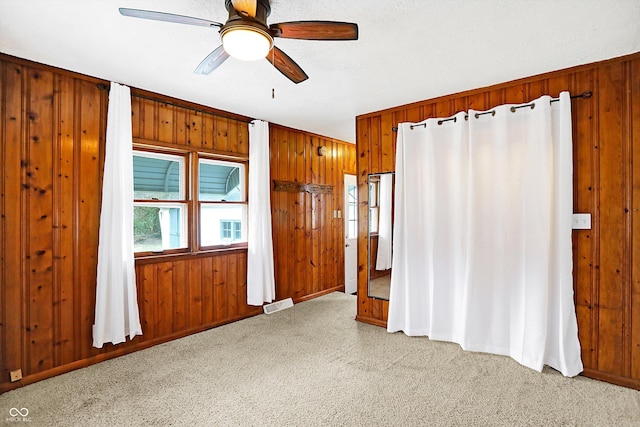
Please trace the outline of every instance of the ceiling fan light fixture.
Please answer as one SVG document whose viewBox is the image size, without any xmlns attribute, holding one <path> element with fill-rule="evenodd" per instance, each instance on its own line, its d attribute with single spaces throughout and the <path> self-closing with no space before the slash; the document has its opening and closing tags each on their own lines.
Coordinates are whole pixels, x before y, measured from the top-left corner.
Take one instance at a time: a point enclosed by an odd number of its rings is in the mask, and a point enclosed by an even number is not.
<svg viewBox="0 0 640 427">
<path fill-rule="evenodd" d="M 259 28 L 251 26 L 236 25 L 228 28 L 224 28 L 221 32 L 221 37 L 224 49 L 229 55 L 235 58 L 246 61 L 253 61 L 265 58 L 273 45 L 273 39 L 271 35 Z"/>
</svg>

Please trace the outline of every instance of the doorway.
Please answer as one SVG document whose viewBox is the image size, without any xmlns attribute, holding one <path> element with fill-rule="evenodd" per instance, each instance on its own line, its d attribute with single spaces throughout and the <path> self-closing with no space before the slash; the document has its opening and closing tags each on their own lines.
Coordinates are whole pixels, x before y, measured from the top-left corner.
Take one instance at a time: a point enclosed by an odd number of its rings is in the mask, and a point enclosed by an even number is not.
<svg viewBox="0 0 640 427">
<path fill-rule="evenodd" d="M 345 235 L 345 254 L 344 258 L 345 274 L 345 293 L 350 294 L 356 293 L 357 289 L 357 246 L 358 224 L 358 201 L 356 176 L 345 174 L 344 177 L 344 215 L 343 215 Z"/>
</svg>

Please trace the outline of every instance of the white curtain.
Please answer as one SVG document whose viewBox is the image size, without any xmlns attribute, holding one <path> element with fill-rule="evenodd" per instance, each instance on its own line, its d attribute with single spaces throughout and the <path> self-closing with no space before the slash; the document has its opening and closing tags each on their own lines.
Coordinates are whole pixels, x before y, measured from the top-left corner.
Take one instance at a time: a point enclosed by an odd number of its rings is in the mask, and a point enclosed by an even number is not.
<svg viewBox="0 0 640 427">
<path fill-rule="evenodd" d="M 572 203 L 572 156 L 570 96 L 565 91 L 555 103 L 546 95 L 534 101 L 534 107 L 505 105 L 493 109 L 491 114 L 460 113 L 450 120 L 429 119 L 418 126 L 405 123 L 399 126 L 397 147 L 394 249 L 388 319 L 388 332 L 403 331 L 409 335 L 426 335 L 432 339 L 457 342 L 466 350 L 508 355 L 524 365 L 540 371 L 545 364 L 571 377 L 582 371 L 573 293 L 571 233 Z"/>
<path fill-rule="evenodd" d="M 268 122 L 256 120 L 249 125 L 249 150 L 248 233 L 247 288 L 247 301 L 248 305 L 261 306 L 265 302 L 272 302 L 275 297 L 274 263 L 273 252 L 270 195 L 269 142 L 269 126 Z"/>
<path fill-rule="evenodd" d="M 386 270 L 391 268 L 392 256 L 392 198 L 393 174 L 381 174 L 379 185 L 379 208 L 378 245 L 376 259 L 376 270 Z"/>
<path fill-rule="evenodd" d="M 93 326 L 93 346 L 99 348 L 105 343 L 117 344 L 125 341 L 127 335 L 132 339 L 137 335 L 142 335 L 137 299 L 134 258 L 133 225 L 133 170 L 131 100 L 129 87 L 112 82 L 110 87 L 107 121 L 105 158 L 99 236 L 95 314 L 95 322 Z"/>
</svg>

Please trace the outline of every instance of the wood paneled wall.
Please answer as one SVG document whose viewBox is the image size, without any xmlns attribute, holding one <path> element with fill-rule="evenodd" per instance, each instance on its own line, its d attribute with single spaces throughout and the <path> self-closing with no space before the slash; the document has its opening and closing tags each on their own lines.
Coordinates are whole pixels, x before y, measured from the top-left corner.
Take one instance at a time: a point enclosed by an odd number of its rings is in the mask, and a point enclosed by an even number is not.
<svg viewBox="0 0 640 427">
<path fill-rule="evenodd" d="M 376 112 L 357 117 L 357 142 L 360 218 L 358 253 L 358 320 L 382 326 L 386 325 L 389 302 L 367 297 L 366 261 L 367 174 L 392 171 L 395 164 L 395 134 L 391 128 L 402 122 L 418 122 L 431 117 L 448 117 L 459 111 L 471 109 L 485 110 L 504 103 L 524 103 L 546 94 L 556 97 L 562 91 L 568 90 L 573 96 L 588 90 L 593 91 L 593 98 L 572 100 L 574 159 L 574 212 L 592 213 L 592 229 L 573 231 L 574 262 L 574 288 L 582 355 L 586 376 L 640 389 L 640 260 L 640 52 L 633 55 L 546 74 Z"/>
<path fill-rule="evenodd" d="M 107 344 L 101 349 L 92 348 L 100 203 L 108 95 L 103 81 L 0 54 L 0 339 L 0 393 L 21 385 L 9 382 L 9 372 L 21 368 L 25 384 L 263 312 L 260 307 L 246 306 L 246 249 L 136 260 L 138 299 L 144 335 L 117 346 Z M 297 301 L 340 287 L 340 277 L 330 264 L 340 258 L 341 232 L 326 214 L 326 209 L 337 209 L 340 198 L 304 196 L 291 203 L 274 203 L 274 245 L 284 252 L 291 236 L 296 236 L 295 245 L 277 257 L 276 270 L 278 297 L 293 296 Z M 132 89 L 133 130 L 134 142 L 163 147 L 195 147 L 200 151 L 240 158 L 248 158 L 248 118 Z M 355 146 L 298 131 L 272 126 L 271 157 L 278 176 L 332 185 L 345 167 L 355 172 Z M 327 145 L 334 156 L 320 160 L 311 155 L 317 144 Z M 291 225 L 287 218 L 304 218 L 305 227 Z M 301 262 L 289 263 L 290 256 Z M 293 275 L 304 280 L 290 280 Z M 333 282 L 324 279 L 331 274 Z"/>
<path fill-rule="evenodd" d="M 344 203 L 344 174 L 356 174 L 355 145 L 344 142 L 276 125 L 270 125 L 270 164 L 272 180 L 292 181 L 302 184 L 319 184 L 332 186 L 332 192 L 328 194 L 320 193 L 272 191 L 271 195 L 277 300 L 291 297 L 295 302 L 337 290 L 344 290 L 344 234 L 343 215 L 334 219 L 334 211 L 342 211 Z M 326 155 L 317 155 L 320 146 L 326 147 Z"/>
<path fill-rule="evenodd" d="M 105 129 L 106 93 L 98 89 L 95 81 L 78 79 L 40 67 L 32 67 L 0 58 L 0 157 L 1 225 L 0 252 L 2 259 L 0 275 L 0 303 L 1 315 L 0 342 L 1 388 L 9 379 L 9 371 L 21 368 L 24 376 L 36 375 L 96 354 L 91 348 L 92 304 L 94 296 L 99 210 L 100 176 Z M 86 340 L 86 346 L 77 344 Z"/>
</svg>

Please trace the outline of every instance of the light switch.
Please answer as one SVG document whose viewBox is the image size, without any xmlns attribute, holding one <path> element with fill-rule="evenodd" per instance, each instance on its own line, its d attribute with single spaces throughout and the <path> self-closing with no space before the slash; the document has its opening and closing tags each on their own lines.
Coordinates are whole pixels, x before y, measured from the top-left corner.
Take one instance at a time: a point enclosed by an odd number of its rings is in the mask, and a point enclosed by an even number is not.
<svg viewBox="0 0 640 427">
<path fill-rule="evenodd" d="M 591 229 L 591 213 L 574 213 L 573 215 L 572 228 L 575 229 Z"/>
</svg>

